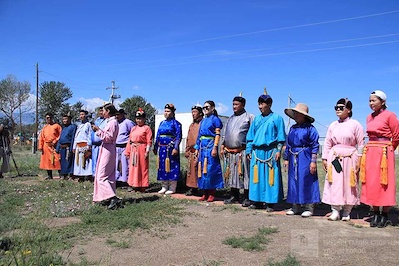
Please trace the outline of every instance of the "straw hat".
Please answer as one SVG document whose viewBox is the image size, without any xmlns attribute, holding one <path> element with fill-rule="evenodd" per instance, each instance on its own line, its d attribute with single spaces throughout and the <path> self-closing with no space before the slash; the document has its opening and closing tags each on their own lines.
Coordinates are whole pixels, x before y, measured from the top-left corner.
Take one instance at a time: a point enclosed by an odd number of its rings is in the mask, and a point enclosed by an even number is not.
<svg viewBox="0 0 399 266">
<path fill-rule="evenodd" d="M 308 114 L 309 110 L 308 106 L 306 104 L 302 103 L 298 103 L 295 107 L 296 108 L 286 108 L 284 111 L 286 115 L 295 120 L 294 117 L 294 111 L 302 114 L 309 119 L 310 122 L 312 123 L 316 120 Z"/>
</svg>

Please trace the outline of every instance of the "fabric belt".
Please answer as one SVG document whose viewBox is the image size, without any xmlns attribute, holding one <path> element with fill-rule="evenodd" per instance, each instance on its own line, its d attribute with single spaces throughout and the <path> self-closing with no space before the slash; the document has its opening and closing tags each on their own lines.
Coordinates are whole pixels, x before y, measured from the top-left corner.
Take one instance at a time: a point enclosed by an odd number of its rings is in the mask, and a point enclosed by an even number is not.
<svg viewBox="0 0 399 266">
<path fill-rule="evenodd" d="M 77 147 L 81 147 L 79 148 L 83 147 L 88 146 L 87 142 L 79 142 L 78 144 L 77 142 Z"/>
<path fill-rule="evenodd" d="M 92 145 L 96 146 L 100 146 L 102 143 L 102 141 L 98 141 L 96 142 L 92 142 Z"/>
<path fill-rule="evenodd" d="M 247 148 L 245 147 L 247 146 L 241 146 L 243 147 L 235 148 L 229 148 L 225 147 L 224 149 L 226 152 L 236 154 L 234 153 L 239 153 Z"/>
<path fill-rule="evenodd" d="M 175 136 L 174 135 L 164 134 L 160 134 L 160 137 L 165 137 L 174 138 Z"/>
<path fill-rule="evenodd" d="M 127 144 L 125 143 L 121 144 L 116 144 L 116 147 L 121 148 L 125 148 Z"/>
<path fill-rule="evenodd" d="M 390 138 L 382 137 L 371 137 L 370 136 L 369 141 L 388 141 L 392 140 Z"/>
<path fill-rule="evenodd" d="M 201 135 L 200 140 L 207 139 L 213 139 L 216 137 L 212 136 L 202 136 Z"/>
<path fill-rule="evenodd" d="M 60 144 L 60 146 L 61 148 L 65 148 L 70 147 L 71 144 L 69 143 L 65 143 L 67 144 Z"/>
</svg>

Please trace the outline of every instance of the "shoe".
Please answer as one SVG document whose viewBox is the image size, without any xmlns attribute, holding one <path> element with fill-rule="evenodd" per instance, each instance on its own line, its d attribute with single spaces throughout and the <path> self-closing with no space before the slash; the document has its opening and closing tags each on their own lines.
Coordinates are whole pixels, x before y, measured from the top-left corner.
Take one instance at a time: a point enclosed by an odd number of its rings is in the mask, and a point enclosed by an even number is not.
<svg viewBox="0 0 399 266">
<path fill-rule="evenodd" d="M 168 190 L 164 187 L 162 187 L 162 189 L 158 191 L 158 194 L 163 194 Z"/>
<path fill-rule="evenodd" d="M 266 207 L 266 212 L 274 212 L 274 209 L 271 207 Z"/>
<path fill-rule="evenodd" d="M 205 194 L 203 194 L 199 200 L 200 201 L 206 201 L 208 198 L 209 197 Z"/>
<path fill-rule="evenodd" d="M 242 204 L 242 207 L 249 207 L 251 205 L 251 201 L 249 199 L 245 199 Z"/>
<path fill-rule="evenodd" d="M 334 210 L 333 209 L 332 213 L 328 218 L 328 220 L 333 221 L 338 221 L 340 219 L 340 215 L 338 211 Z"/>
<path fill-rule="evenodd" d="M 207 202 L 214 202 L 215 198 L 213 195 L 209 195 L 208 200 L 207 198 Z"/>
<path fill-rule="evenodd" d="M 377 226 L 379 223 L 381 219 L 381 215 L 375 214 L 374 215 L 370 221 L 370 227 L 377 227 Z"/>
<path fill-rule="evenodd" d="M 233 196 L 228 199 L 224 200 L 224 204 L 233 204 L 238 202 L 238 200 Z"/>
<path fill-rule="evenodd" d="M 248 208 L 249 209 L 264 209 L 264 207 L 263 203 L 259 202 L 255 202 L 251 204 Z"/>
<path fill-rule="evenodd" d="M 172 190 L 167 190 L 165 193 L 165 195 L 168 195 L 176 193 Z"/>
<path fill-rule="evenodd" d="M 307 210 L 307 211 L 302 212 L 301 216 L 305 218 L 311 217 L 313 214 L 312 212 Z"/>
<path fill-rule="evenodd" d="M 50 176 L 48 176 L 44 179 L 47 180 L 52 180 L 54 178 Z"/>
<path fill-rule="evenodd" d="M 299 215 L 301 210 L 301 205 L 297 204 L 293 204 L 292 208 L 286 212 L 286 215 Z"/>
<path fill-rule="evenodd" d="M 133 192 L 134 191 L 133 187 L 129 186 L 127 189 L 127 192 Z"/>
<path fill-rule="evenodd" d="M 351 217 L 350 219 L 350 215 L 346 215 L 348 216 L 343 216 L 341 220 L 344 221 L 350 221 Z"/>
<path fill-rule="evenodd" d="M 194 194 L 193 195 L 193 191 L 191 188 L 184 194 L 187 196 L 193 196 Z"/>
<path fill-rule="evenodd" d="M 113 197 L 110 202 L 110 203 L 107 208 L 110 210 L 113 210 L 119 207 L 120 207 L 120 206 L 122 202 L 122 200 L 116 197 Z"/>
<path fill-rule="evenodd" d="M 388 218 L 387 216 L 381 216 L 379 223 L 377 225 L 378 228 L 383 228 L 387 226 L 388 225 L 392 225 L 392 223 Z"/>
</svg>

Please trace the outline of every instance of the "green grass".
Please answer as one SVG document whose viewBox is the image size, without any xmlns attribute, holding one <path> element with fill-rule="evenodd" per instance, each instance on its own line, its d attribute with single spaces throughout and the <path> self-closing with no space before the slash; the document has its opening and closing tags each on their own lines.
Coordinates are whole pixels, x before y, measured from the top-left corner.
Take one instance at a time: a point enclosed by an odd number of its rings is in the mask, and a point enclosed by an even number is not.
<svg viewBox="0 0 399 266">
<path fill-rule="evenodd" d="M 292 255 L 288 255 L 285 259 L 279 262 L 273 262 L 271 261 L 267 264 L 265 265 L 270 266 L 299 266 L 301 265 L 299 261 L 293 256 Z"/>
<path fill-rule="evenodd" d="M 250 237 L 239 236 L 237 237 L 235 236 L 227 238 L 223 240 L 223 244 L 229 245 L 233 247 L 234 248 L 241 248 L 246 251 L 260 251 L 264 250 L 266 244 L 270 242 L 270 238 L 268 238 L 268 235 L 278 232 L 277 228 L 273 227 L 266 227 L 262 228 L 259 228 L 257 232 L 254 236 Z"/>
</svg>

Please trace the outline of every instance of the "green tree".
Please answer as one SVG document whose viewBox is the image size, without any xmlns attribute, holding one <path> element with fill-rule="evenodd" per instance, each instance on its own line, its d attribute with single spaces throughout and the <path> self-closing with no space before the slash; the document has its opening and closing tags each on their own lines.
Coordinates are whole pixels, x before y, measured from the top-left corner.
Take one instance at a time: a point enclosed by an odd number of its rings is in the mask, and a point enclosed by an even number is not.
<svg viewBox="0 0 399 266">
<path fill-rule="evenodd" d="M 134 121 L 135 114 L 138 109 L 141 108 L 145 111 L 146 115 L 146 123 L 149 125 L 153 132 L 155 131 L 155 119 L 156 109 L 144 98 L 142 96 L 134 95 L 135 96 L 125 99 L 125 100 L 121 105 L 120 103 L 120 107 L 123 108 L 128 115 L 130 119 Z"/>
<path fill-rule="evenodd" d="M 22 114 L 30 112 L 35 108 L 33 102 L 29 102 L 30 87 L 31 87 L 30 83 L 27 81 L 22 82 L 18 81 L 16 77 L 12 75 L 8 75 L 6 78 L 0 81 L 0 109 L 2 113 L 6 116 L 9 121 L 9 123 L 11 134 L 13 134 L 16 128 L 18 119 L 19 118 L 21 130 L 22 128 Z"/>
<path fill-rule="evenodd" d="M 40 119 L 43 119 L 46 113 L 52 113 L 54 116 L 54 122 L 60 123 L 62 119 L 63 112 L 67 109 L 69 105 L 66 101 L 72 97 L 72 92 L 70 88 L 66 87 L 65 83 L 53 81 L 45 82 L 41 83 L 39 90 L 40 97 L 39 98 L 39 113 Z"/>
<path fill-rule="evenodd" d="M 82 108 L 83 109 L 84 104 L 80 101 L 78 101 L 78 102 L 72 105 L 68 104 L 65 104 L 61 109 L 61 116 L 65 114 L 69 114 L 72 118 L 72 121 L 77 121 L 79 117 L 79 112 Z"/>
</svg>

